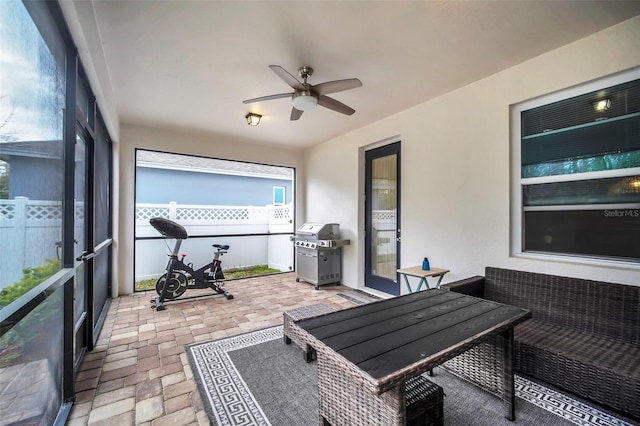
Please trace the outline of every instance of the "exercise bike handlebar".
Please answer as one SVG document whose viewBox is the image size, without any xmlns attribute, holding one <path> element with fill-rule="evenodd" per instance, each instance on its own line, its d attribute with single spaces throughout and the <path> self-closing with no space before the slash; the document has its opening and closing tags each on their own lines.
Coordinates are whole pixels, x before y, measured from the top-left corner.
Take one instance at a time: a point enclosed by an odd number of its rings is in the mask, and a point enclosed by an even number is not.
<svg viewBox="0 0 640 426">
<path fill-rule="evenodd" d="M 159 217 L 154 217 L 149 220 L 150 224 L 161 234 L 165 237 L 167 237 L 179 240 L 187 239 L 188 235 L 186 229 L 181 225 L 168 219 Z M 227 252 L 230 246 L 229 245 L 213 244 L 212 247 L 222 254 Z M 177 246 L 175 251 L 178 250 L 179 246 Z"/>
<path fill-rule="evenodd" d="M 154 217 L 149 220 L 150 224 L 161 234 L 165 237 L 168 237 L 181 240 L 183 239 L 187 239 L 188 235 L 186 229 L 181 225 L 175 222 L 165 218 L 158 217 Z"/>
</svg>

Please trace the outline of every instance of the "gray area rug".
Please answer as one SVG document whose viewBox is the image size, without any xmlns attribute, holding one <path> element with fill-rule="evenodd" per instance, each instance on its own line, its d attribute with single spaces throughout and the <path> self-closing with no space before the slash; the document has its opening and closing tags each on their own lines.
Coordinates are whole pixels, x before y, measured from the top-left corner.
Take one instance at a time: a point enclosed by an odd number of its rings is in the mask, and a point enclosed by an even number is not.
<svg viewBox="0 0 640 426">
<path fill-rule="evenodd" d="M 202 400 L 212 424 L 218 426 L 239 425 L 305 426 L 318 424 L 317 380 L 317 362 L 305 363 L 300 349 L 295 344 L 285 345 L 282 340 L 282 327 L 278 326 L 219 340 L 187 346 L 187 351 Z M 445 425 L 541 425 L 628 426 L 632 424 L 561 393 L 516 375 L 516 421 L 510 422 L 503 417 L 502 402 L 496 397 L 437 367 L 429 379 L 441 385 L 445 393 L 444 403 Z"/>
</svg>

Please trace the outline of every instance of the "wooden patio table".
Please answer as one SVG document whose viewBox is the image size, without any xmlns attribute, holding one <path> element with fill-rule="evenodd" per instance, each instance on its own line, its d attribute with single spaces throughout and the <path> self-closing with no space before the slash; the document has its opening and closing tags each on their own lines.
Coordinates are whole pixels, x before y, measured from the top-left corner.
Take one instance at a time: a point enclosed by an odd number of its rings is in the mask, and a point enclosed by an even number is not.
<svg viewBox="0 0 640 426">
<path fill-rule="evenodd" d="M 528 310 L 441 289 L 431 289 L 425 291 L 379 301 L 296 322 L 292 328 L 297 337 L 317 350 L 318 359 L 319 407 L 321 425 L 405 425 L 405 382 L 413 377 L 428 371 L 448 360 L 495 336 L 502 347 L 503 363 L 493 363 L 504 366 L 491 374 L 501 375 L 504 387 L 502 396 L 506 418 L 515 420 L 515 397 L 513 365 L 514 350 L 513 341 L 513 326 L 532 317 Z"/>
</svg>

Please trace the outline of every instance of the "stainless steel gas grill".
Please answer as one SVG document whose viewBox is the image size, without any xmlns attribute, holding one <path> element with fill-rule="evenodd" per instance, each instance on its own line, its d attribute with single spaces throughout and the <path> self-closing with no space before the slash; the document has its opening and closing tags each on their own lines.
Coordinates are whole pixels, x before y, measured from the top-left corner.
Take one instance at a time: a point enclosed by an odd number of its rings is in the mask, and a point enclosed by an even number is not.
<svg viewBox="0 0 640 426">
<path fill-rule="evenodd" d="M 350 239 L 340 239 L 338 224 L 304 223 L 296 232 L 294 237 L 296 252 L 297 276 L 296 281 L 302 280 L 315 285 L 316 290 L 321 285 L 341 282 L 341 247 L 350 244 Z"/>
</svg>

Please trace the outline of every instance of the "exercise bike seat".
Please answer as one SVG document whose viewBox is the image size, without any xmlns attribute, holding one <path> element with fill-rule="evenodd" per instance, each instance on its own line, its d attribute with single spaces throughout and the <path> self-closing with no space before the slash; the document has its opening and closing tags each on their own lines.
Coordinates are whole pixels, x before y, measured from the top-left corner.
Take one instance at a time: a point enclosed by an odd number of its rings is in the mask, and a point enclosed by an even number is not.
<svg viewBox="0 0 640 426">
<path fill-rule="evenodd" d="M 216 248 L 220 250 L 228 250 L 230 246 L 228 245 L 213 244 L 212 247 Z"/>
<path fill-rule="evenodd" d="M 168 219 L 159 217 L 149 219 L 150 224 L 161 234 L 165 237 L 168 237 L 176 239 L 186 239 L 188 236 L 187 232 L 184 227 L 179 224 Z"/>
</svg>

